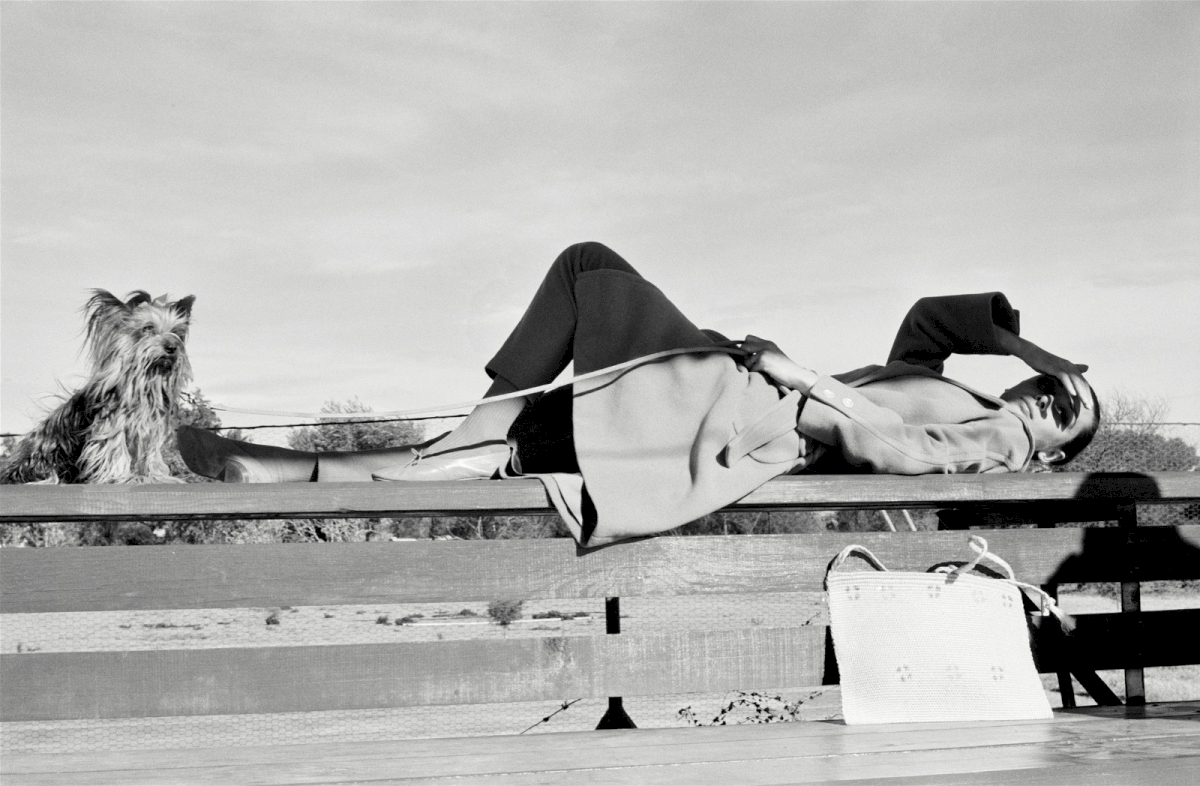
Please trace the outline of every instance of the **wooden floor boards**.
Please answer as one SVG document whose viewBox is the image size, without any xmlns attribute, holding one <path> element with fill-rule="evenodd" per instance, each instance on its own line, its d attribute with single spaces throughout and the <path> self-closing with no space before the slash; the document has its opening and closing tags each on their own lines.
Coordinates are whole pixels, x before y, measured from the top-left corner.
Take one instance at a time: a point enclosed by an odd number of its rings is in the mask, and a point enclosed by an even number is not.
<svg viewBox="0 0 1200 786">
<path fill-rule="evenodd" d="M 824 722 L 686 729 L 640 730 L 290 746 L 71 754 L 12 754 L 0 759 L 0 776 L 5 786 L 46 786 L 264 784 L 291 786 L 302 784 L 486 784 L 490 786 L 525 786 L 536 784 L 635 784 L 639 786 L 826 783 L 871 784 L 1047 784 L 1150 784 L 1160 786 L 1200 783 L 1200 701 L 1135 708 L 1098 708 L 1058 712 L 1051 721 L 959 724 L 913 724 L 851 727 Z"/>
</svg>

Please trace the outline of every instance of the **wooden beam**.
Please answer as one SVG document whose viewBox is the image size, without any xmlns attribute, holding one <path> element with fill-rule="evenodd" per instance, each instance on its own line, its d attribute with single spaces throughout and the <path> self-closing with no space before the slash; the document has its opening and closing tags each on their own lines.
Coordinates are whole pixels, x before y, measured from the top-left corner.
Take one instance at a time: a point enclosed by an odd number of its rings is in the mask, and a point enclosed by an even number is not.
<svg viewBox="0 0 1200 786">
<path fill-rule="evenodd" d="M 1039 671 L 1052 672 L 1062 669 L 1084 668 L 1094 670 L 1171 666 L 1200 664 L 1200 641 L 1194 634 L 1200 627 L 1200 609 L 1181 609 L 1165 611 L 1077 615 L 1077 629 L 1068 636 L 1062 636 L 1054 618 L 1042 618 L 1034 637 L 1034 650 Z"/>
<path fill-rule="evenodd" d="M 358 517 L 554 512 L 539 481 L 530 479 L 499 481 L 401 483 L 261 484 L 204 484 L 125 486 L 0 486 L 0 523 L 44 521 Z M 935 508 L 970 505 L 1057 501 L 1162 503 L 1200 500 L 1200 474 L 1187 472 L 1156 473 L 1072 473 L 900 476 L 826 475 L 792 476 L 773 479 L 735 504 L 734 509 Z"/>
<path fill-rule="evenodd" d="M 821 684 L 825 628 L 816 626 L 635 635 L 324 646 L 73 653 L 0 654 L 0 721 L 178 716 L 342 710 L 410 706 L 487 703 L 675 693 L 707 693 L 766 686 Z"/>
<path fill-rule="evenodd" d="M 1057 712 L 1051 720 L 954 723 L 944 722 L 853 726 L 815 722 L 752 724 L 640 730 L 637 734 L 579 732 L 369 741 L 312 742 L 301 744 L 223 747 L 215 758 L 211 748 L 197 750 L 184 748 L 25 754 L 0 758 L 4 774 L 60 773 L 81 775 L 91 772 L 172 769 L 209 765 L 216 767 L 274 767 L 276 772 L 287 762 L 307 766 L 322 764 L 337 768 L 365 761 L 401 762 L 409 766 L 408 776 L 416 775 L 417 762 L 444 757 L 494 759 L 508 757 L 515 762 L 537 762 L 557 770 L 557 758 L 574 756 L 573 765 L 584 766 L 583 755 L 618 764 L 629 762 L 636 756 L 669 748 L 699 751 L 720 743 L 742 746 L 771 743 L 808 748 L 816 758 L 830 753 L 830 746 L 851 757 L 873 750 L 915 750 L 930 747 L 973 747 L 981 736 L 993 736 L 1003 743 L 1088 737 L 1098 731 L 1094 719 L 1101 718 L 1106 738 L 1147 734 L 1167 735 L 1184 728 L 1173 720 L 1200 720 L 1200 701 L 1145 705 L 1145 713 L 1130 721 L 1121 708 L 1083 708 L 1069 713 Z M 242 783 L 272 782 L 265 776 L 224 780 Z M 1200 734 L 1200 727 L 1192 725 L 1192 734 Z M 1059 730 L 1047 733 L 1047 725 Z"/>
<path fill-rule="evenodd" d="M 830 533 L 790 536 L 660 538 L 629 543 L 579 555 L 567 540 L 537 540 L 331 544 L 251 544 L 236 546 L 170 546 L 117 549 L 25 549 L 0 551 L 0 607 L 5 613 L 345 604 L 630 596 L 818 590 L 828 560 L 850 542 L 869 546 L 890 568 L 920 570 L 945 559 L 966 557 L 965 535 L 952 532 L 913 533 Z M 1157 578 L 1200 578 L 1200 525 L 1175 528 L 1023 530 L 985 532 L 993 551 L 1008 559 L 1021 578 L 1036 583 L 1089 580 L 1114 581 L 1133 575 Z"/>
<path fill-rule="evenodd" d="M 932 508 L 1046 501 L 1103 502 L 1124 501 L 1151 504 L 1200 499 L 1200 476 L 1191 472 L 1166 472 L 1162 473 L 1063 473 L 899 476 L 891 475 L 804 475 L 776 478 L 741 500 L 735 507 L 784 509 L 841 508 Z"/>
<path fill-rule="evenodd" d="M 1200 726 L 1173 718 L 1120 719 L 1057 713 L 1053 719 L 999 723 L 920 723 L 849 727 L 821 722 L 641 730 L 633 732 L 591 732 L 365 742 L 333 742 L 217 749 L 131 750 L 97 753 L 13 754 L 0 761 L 5 783 L 74 786 L 158 786 L 162 784 L 273 784 L 277 786 L 352 784 L 632 784 L 636 786 L 763 786 L 784 784 L 850 782 L 858 786 L 1034 784 L 1056 786 L 1063 784 L 1193 786 L 1199 766 Z"/>
<path fill-rule="evenodd" d="M 632 635 L 354 645 L 67 653 L 0 654 L 0 721 L 144 717 L 312 711 L 686 693 L 708 693 L 779 686 L 819 685 L 823 682 L 826 627 L 819 626 Z M 1200 646 L 1183 632 L 1200 629 L 1200 609 L 1079 616 L 1077 631 L 1067 640 L 1052 635 L 1045 624 L 1035 638 L 1038 667 L 1052 673 L 1066 666 L 1108 670 L 1138 664 L 1150 667 L 1200 663 Z"/>
<path fill-rule="evenodd" d="M 890 569 L 924 570 L 941 561 L 970 558 L 966 533 L 948 532 L 822 533 L 800 535 L 663 537 L 625 543 L 580 554 L 567 539 L 532 540 L 151 546 L 117 548 L 0 549 L 0 611 L 6 613 L 293 606 L 622 597 L 708 594 L 819 591 L 827 564 L 845 546 L 856 542 L 872 550 Z M 1200 525 L 1135 529 L 1081 528 L 982 531 L 992 551 L 1008 561 L 1020 579 L 1035 584 L 1070 582 L 1200 578 Z"/>
</svg>

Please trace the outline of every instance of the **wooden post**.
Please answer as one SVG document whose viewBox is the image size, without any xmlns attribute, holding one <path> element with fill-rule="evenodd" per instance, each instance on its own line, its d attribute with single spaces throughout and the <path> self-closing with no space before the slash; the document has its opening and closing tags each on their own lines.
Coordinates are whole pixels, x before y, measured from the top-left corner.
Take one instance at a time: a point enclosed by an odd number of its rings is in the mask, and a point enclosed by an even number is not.
<svg viewBox="0 0 1200 786">
<path fill-rule="evenodd" d="M 598 725 L 596 730 L 609 729 L 619 729 L 638 728 L 626 712 L 623 706 L 623 697 L 610 697 L 608 699 L 608 708 Z M 607 597 L 605 602 L 606 622 L 606 635 L 616 635 L 620 633 L 620 610 L 619 597 Z"/>
<path fill-rule="evenodd" d="M 1139 666 L 1125 669 L 1126 704 L 1130 706 L 1145 705 L 1144 668 Z M 1140 581 L 1121 581 L 1121 613 L 1141 614 Z M 1117 514 L 1119 525 L 1125 529 L 1134 529 L 1138 526 L 1136 504 L 1131 502 L 1117 506 Z"/>
<path fill-rule="evenodd" d="M 1064 662 L 1057 672 L 1057 676 L 1063 708 L 1073 708 L 1077 706 L 1074 694 L 1074 689 L 1070 669 Z M 1058 599 L 1058 584 L 1053 584 L 1042 585 L 1042 589 L 1057 603 Z"/>
<path fill-rule="evenodd" d="M 1071 673 L 1067 664 L 1063 663 L 1056 674 L 1059 686 L 1063 708 L 1076 708 L 1076 704 Z M 1041 589 L 1049 595 L 1057 604 L 1058 598 L 1058 584 L 1043 584 Z M 1040 529 L 1053 529 L 1057 525 L 1053 522 L 1038 521 L 1035 526 Z"/>
</svg>

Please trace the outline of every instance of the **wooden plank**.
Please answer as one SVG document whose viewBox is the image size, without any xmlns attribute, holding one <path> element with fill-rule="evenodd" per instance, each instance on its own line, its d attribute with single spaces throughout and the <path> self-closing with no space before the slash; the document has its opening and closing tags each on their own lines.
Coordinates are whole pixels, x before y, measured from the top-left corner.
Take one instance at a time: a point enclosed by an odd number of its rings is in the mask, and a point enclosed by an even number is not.
<svg viewBox="0 0 1200 786">
<path fill-rule="evenodd" d="M 706 693 L 763 686 L 821 684 L 824 659 L 824 627 L 802 627 L 609 636 L 326 646 L 113 652 L 0 654 L 0 721 L 239 714 L 484 703 L 697 692 Z"/>
<path fill-rule="evenodd" d="M 1007 772 L 1010 784 L 1023 782 L 1024 775 L 1049 768 L 1103 775 L 1115 762 L 1140 765 L 1122 772 L 1176 771 L 1173 761 L 1194 772 L 1200 727 L 1184 721 L 1118 721 L 1064 722 L 1058 720 L 996 724 L 899 724 L 864 728 L 814 723 L 778 724 L 770 726 L 571 733 L 533 736 L 313 745 L 207 751 L 166 751 L 19 757 L 5 764 L 6 776 L 22 776 L 20 783 L 123 784 L 212 784 L 235 783 L 290 784 L 449 782 L 547 783 L 738 784 L 849 781 L 874 777 L 906 783 L 908 778 Z M 1080 783 L 1070 777 L 1058 783 Z"/>
<path fill-rule="evenodd" d="M 1173 702 L 1158 702 L 1132 706 L 1123 705 L 1115 706 L 1096 706 L 1080 707 L 1068 710 L 1058 710 L 1060 719 L 1072 716 L 1082 716 L 1092 718 L 1137 719 L 1150 718 L 1176 718 L 1200 722 L 1200 701 L 1177 701 Z"/>
<path fill-rule="evenodd" d="M 824 626 L 635 635 L 357 645 L 118 652 L 0 654 L 0 721 L 93 717 L 111 718 L 305 711 L 499 702 L 720 691 L 776 685 L 816 685 L 824 682 Z M 1077 632 L 1065 640 L 1044 625 L 1035 642 L 1040 671 L 1055 672 L 1065 664 L 1096 669 L 1200 663 L 1200 644 L 1179 632 L 1200 629 L 1200 609 L 1125 614 L 1079 615 Z"/>
<path fill-rule="evenodd" d="M 221 786 L 252 783 L 261 786 L 331 786 L 369 783 L 373 786 L 421 786 L 432 784 L 486 783 L 493 785 L 567 783 L 580 786 L 627 784 L 634 786 L 672 785 L 693 786 L 739 784 L 743 786 L 790 786 L 801 783 L 838 783 L 855 786 L 1194 786 L 1200 778 L 1200 757 L 1176 756 L 1173 750 L 1164 757 L 1108 760 L 1097 763 L 1030 767 L 1008 761 L 1003 769 L 963 773 L 962 765 L 934 765 L 944 773 L 860 779 L 853 774 L 869 762 L 857 762 L 841 755 L 821 763 L 817 781 L 811 775 L 812 763 L 806 759 L 774 758 L 733 763 L 629 766 L 612 762 L 594 768 L 475 776 L 466 782 L 459 776 L 412 777 L 405 774 L 405 760 L 382 761 L 375 767 L 352 766 L 336 769 L 328 765 L 312 765 L 307 773 L 296 775 L 294 764 L 282 759 L 277 766 L 243 768 L 197 757 L 194 768 L 175 770 L 123 770 L 62 774 L 53 771 L 5 779 L 6 786 Z M 1025 760 L 1042 764 L 1056 751 L 1025 748 Z M 875 771 L 887 771 L 885 764 L 894 754 L 870 754 Z M 912 762 L 913 768 L 930 769 L 930 762 L 947 756 L 925 753 L 921 762 Z M 829 771 L 836 763 L 845 763 L 847 779 Z M 763 765 L 772 768 L 774 772 L 753 771 Z M 383 775 L 360 775 L 366 769 Z M 997 766 L 989 759 L 986 766 Z"/>
<path fill-rule="evenodd" d="M 1067 764 L 1055 766 L 981 772 L 857 779 L 839 782 L 848 786 L 1193 786 L 1200 781 L 1200 757 L 1173 757 L 1167 758 L 1139 758 L 1128 760 L 1110 760 L 1092 764 Z"/>
<path fill-rule="evenodd" d="M 1077 629 L 1071 635 L 1063 637 L 1054 618 L 1043 619 L 1034 639 L 1034 646 L 1038 670 L 1049 673 L 1065 668 L 1084 668 L 1095 670 L 1200 664 L 1200 640 L 1193 633 L 1200 630 L 1200 609 L 1180 609 L 1167 611 L 1077 615 Z"/>
<path fill-rule="evenodd" d="M 825 533 L 765 536 L 659 537 L 582 553 L 567 539 L 436 542 L 292 544 L 0 550 L 0 610 L 6 613 L 247 607 L 587 598 L 722 593 L 819 591 L 827 562 L 849 543 L 865 544 L 891 569 L 923 570 L 940 561 L 970 557 L 964 532 L 903 532 L 899 533 Z M 1009 561 L 1020 579 L 1035 584 L 1070 582 L 1200 578 L 1200 525 L 1135 529 L 1076 528 L 982 532 L 993 551 Z"/>
<path fill-rule="evenodd" d="M 1000 737 L 1016 743 L 1072 737 L 1078 739 L 1132 735 L 1185 736 L 1200 733 L 1195 726 L 1134 723 L 1112 725 L 1109 720 L 1130 720 L 1114 716 L 1089 716 L 1086 709 L 1070 713 L 1057 712 L 1051 720 L 866 725 L 849 727 L 839 723 L 785 723 L 638 731 L 632 734 L 593 732 L 367 742 L 332 742 L 282 746 L 223 748 L 219 762 L 210 762 L 212 752 L 185 749 L 93 752 L 82 754 L 23 754 L 5 762 L 5 773 L 59 772 L 64 773 L 109 770 L 183 769 L 209 762 L 236 767 L 276 767 L 285 761 L 304 766 L 316 761 L 341 766 L 381 759 L 404 761 L 410 768 L 447 755 L 484 760 L 507 754 L 517 760 L 572 756 L 576 765 L 587 765 L 580 757 L 588 752 L 600 759 L 627 761 L 645 755 L 644 751 L 671 751 L 669 761 L 697 760 L 696 750 L 717 745 L 785 744 L 817 756 L 834 747 L 849 755 L 880 750 L 918 750 L 957 744 L 969 745 Z M 1178 702 L 1146 706 L 1158 714 L 1144 717 L 1170 720 L 1200 715 L 1200 702 Z M 1098 717 L 1105 720 L 1100 726 L 1092 722 Z"/>
<path fill-rule="evenodd" d="M 414 483 L 242 484 L 212 484 L 116 486 L 84 485 L 56 486 L 0 486 L 0 521 L 160 520 L 171 519 L 371 517 L 389 514 L 420 516 L 452 511 L 469 514 L 553 512 L 540 482 L 531 480 Z"/>
<path fill-rule="evenodd" d="M 221 750 L 222 764 L 255 766 L 275 761 L 281 747 L 286 750 L 286 759 L 303 764 L 310 761 L 349 762 L 385 758 L 419 761 L 442 756 L 451 747 L 458 756 L 489 757 L 507 753 L 530 758 L 579 751 L 581 735 L 573 732 L 546 734 L 414 739 L 363 742 L 357 741 L 321 742 L 280 746 L 226 747 Z M 881 736 L 913 748 L 922 745 L 913 735 L 927 735 L 933 739 L 947 736 L 947 730 L 986 735 L 986 729 L 997 727 L 1025 736 L 1024 727 L 1089 723 L 1092 718 L 1058 713 L 1052 721 L 1045 720 L 904 724 L 848 727 L 839 722 L 817 722 L 754 724 L 674 729 L 669 744 L 682 748 L 726 743 L 786 741 L 820 745 L 822 740 L 838 739 L 848 750 L 870 750 L 878 747 Z M 198 755 L 211 755 L 184 748 L 163 749 L 92 751 L 81 754 L 41 753 L 20 755 L 2 772 L 86 772 L 90 770 L 142 769 L 150 767 L 181 768 L 196 766 Z M 633 735 L 583 732 L 587 750 L 609 757 L 641 747 L 661 748 L 657 731 L 644 729 Z"/>
<path fill-rule="evenodd" d="M 1200 770 L 1200 756 L 1194 756 L 1200 737 L 1185 730 L 1177 737 L 1115 736 L 1094 740 L 1044 740 L 1016 743 L 994 737 L 965 744 L 953 732 L 943 735 L 943 745 L 911 749 L 885 743 L 868 752 L 845 752 L 836 743 L 813 753 L 784 743 L 762 753 L 744 744 L 711 744 L 686 761 L 670 761 L 671 748 L 663 745 L 653 760 L 627 763 L 623 755 L 603 759 L 577 754 L 563 767 L 534 757 L 518 760 L 508 754 L 477 775 L 434 775 L 417 778 L 394 769 L 389 777 L 371 777 L 371 784 L 451 784 L 472 777 L 500 786 L 527 786 L 550 783 L 591 784 L 628 784 L 634 786 L 725 786 L 732 783 L 754 786 L 847 782 L 876 779 L 883 783 L 896 778 L 928 779 L 932 776 L 1005 773 L 996 783 L 1019 784 L 1025 771 L 1057 766 L 1058 771 L 1092 775 L 1111 769 L 1113 760 L 1137 763 L 1123 772 L 1163 772 L 1191 786 Z M 1071 777 L 1057 786 L 1091 783 Z M 318 778 L 306 775 L 300 783 L 315 783 Z M 452 765 L 475 764 L 451 758 Z M 1188 773 L 1190 781 L 1177 776 Z"/>
<path fill-rule="evenodd" d="M 536 480 L 400 483 L 260 484 L 212 484 L 116 486 L 0 486 L 0 522 L 44 521 L 352 517 L 442 515 L 451 511 L 471 514 L 553 512 L 541 484 Z M 1157 473 L 1061 473 L 931 476 L 792 476 L 774 479 L 736 503 L 735 509 L 810 509 L 891 507 L 920 508 L 1059 500 L 1154 503 L 1200 500 L 1200 474 L 1187 472 Z"/>
<path fill-rule="evenodd" d="M 1200 476 L 1192 472 L 1156 473 L 1064 473 L 898 476 L 890 475 L 801 475 L 774 479 L 740 501 L 736 507 L 788 509 L 889 507 L 894 508 L 934 508 L 963 505 L 1073 500 L 1083 502 L 1133 501 L 1143 505 L 1200 499 Z"/>
</svg>

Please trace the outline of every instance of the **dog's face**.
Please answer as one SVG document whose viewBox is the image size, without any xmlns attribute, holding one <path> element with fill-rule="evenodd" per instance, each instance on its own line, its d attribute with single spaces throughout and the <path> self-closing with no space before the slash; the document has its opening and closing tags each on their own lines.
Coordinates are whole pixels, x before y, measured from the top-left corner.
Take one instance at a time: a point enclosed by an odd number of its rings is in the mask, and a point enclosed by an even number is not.
<svg viewBox="0 0 1200 786">
<path fill-rule="evenodd" d="M 132 293 L 123 301 L 105 290 L 93 290 L 93 296 L 87 303 L 87 338 L 93 362 L 97 369 L 119 366 L 131 367 L 146 375 L 165 377 L 190 375 L 185 349 L 194 297 L 189 296 L 170 302 L 165 295 L 155 298 L 140 290 Z"/>
</svg>

